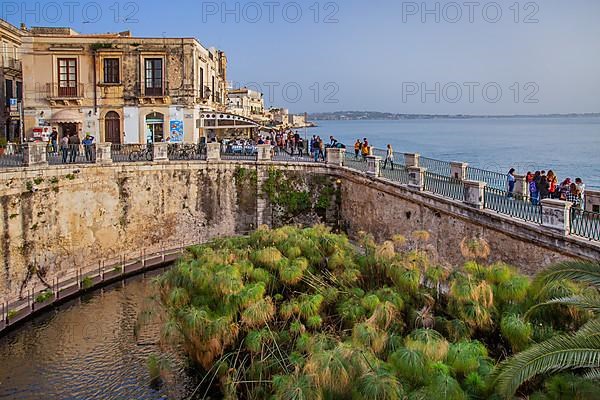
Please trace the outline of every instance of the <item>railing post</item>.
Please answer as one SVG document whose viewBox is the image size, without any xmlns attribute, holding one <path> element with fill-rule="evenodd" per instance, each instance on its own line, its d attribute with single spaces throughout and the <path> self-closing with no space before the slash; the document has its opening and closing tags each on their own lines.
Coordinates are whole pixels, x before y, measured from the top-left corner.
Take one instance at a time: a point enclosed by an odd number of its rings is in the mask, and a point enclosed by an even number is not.
<svg viewBox="0 0 600 400">
<path fill-rule="evenodd" d="M 155 143 L 152 145 L 153 151 L 153 161 L 162 163 L 169 162 L 168 153 L 168 143 L 164 143 L 160 142 L 162 143 Z"/>
<path fill-rule="evenodd" d="M 484 182 L 464 180 L 464 193 L 465 203 L 468 205 L 478 209 L 485 209 L 485 189 L 488 184 Z"/>
<path fill-rule="evenodd" d="M 219 143 L 208 143 L 207 146 L 207 161 L 210 162 L 217 162 L 221 160 L 221 144 Z"/>
<path fill-rule="evenodd" d="M 584 210 L 596 213 L 600 213 L 600 190 L 586 190 L 584 193 Z"/>
<path fill-rule="evenodd" d="M 48 166 L 47 157 L 47 144 L 42 142 L 38 142 L 36 143 L 27 143 L 23 144 L 23 160 L 24 166 Z"/>
<path fill-rule="evenodd" d="M 380 177 L 381 165 L 381 158 L 382 157 L 369 155 L 369 156 L 365 157 L 367 158 L 367 175 L 374 177 Z"/>
<path fill-rule="evenodd" d="M 467 169 L 469 164 L 468 163 L 460 162 L 452 162 L 450 163 L 451 167 L 451 178 L 464 181 L 467 180 Z"/>
<path fill-rule="evenodd" d="M 343 166 L 345 159 L 345 149 L 333 148 L 329 148 L 326 153 L 327 159 L 327 164 L 329 164 L 337 166 Z"/>
<path fill-rule="evenodd" d="M 257 146 L 258 154 L 257 161 L 260 162 L 265 162 L 272 161 L 272 151 L 273 147 L 270 145 L 259 145 Z"/>
<path fill-rule="evenodd" d="M 527 198 L 529 197 L 529 186 L 527 182 L 527 176 L 521 175 L 515 175 L 516 182 L 515 183 L 515 188 L 514 193 Z"/>
<path fill-rule="evenodd" d="M 566 236 L 570 234 L 570 212 L 572 205 L 572 203 L 564 201 L 552 199 L 544 199 L 541 201 L 542 211 L 542 225 L 551 229 L 560 231 L 560 233 Z"/>
<path fill-rule="evenodd" d="M 112 156 L 112 143 L 100 143 L 96 144 L 96 163 L 104 165 L 113 163 Z"/>
<path fill-rule="evenodd" d="M 407 168 L 408 172 L 409 180 L 408 186 L 417 190 L 422 191 L 424 190 L 425 182 L 425 175 L 426 169 L 424 168 L 411 166 Z"/>
<path fill-rule="evenodd" d="M 405 165 L 407 168 L 412 167 L 419 167 L 420 154 L 416 153 L 405 153 L 404 156 L 405 161 Z"/>
</svg>

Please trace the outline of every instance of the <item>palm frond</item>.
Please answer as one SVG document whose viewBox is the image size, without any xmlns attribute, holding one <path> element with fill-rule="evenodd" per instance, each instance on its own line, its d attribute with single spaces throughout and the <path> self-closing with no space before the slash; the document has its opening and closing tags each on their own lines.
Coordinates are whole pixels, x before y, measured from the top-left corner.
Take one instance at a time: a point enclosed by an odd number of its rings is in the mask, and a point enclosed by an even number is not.
<svg viewBox="0 0 600 400">
<path fill-rule="evenodd" d="M 596 369 L 593 369 L 589 371 L 583 375 L 583 378 L 590 380 L 595 380 L 599 381 L 600 379 L 600 368 Z"/>
<path fill-rule="evenodd" d="M 565 279 L 594 286 L 600 290 L 600 263 L 577 261 L 569 261 L 560 263 L 539 274 L 535 281 L 545 284 Z"/>
<path fill-rule="evenodd" d="M 600 368 L 600 318 L 590 322 L 575 334 L 556 336 L 544 342 L 535 345 L 500 364 L 492 375 L 499 394 L 506 398 L 511 398 L 521 385 L 536 376 L 544 373 L 575 369 Z"/>
<path fill-rule="evenodd" d="M 579 308 L 585 310 L 593 312 L 595 314 L 600 314 L 600 296 L 592 294 L 583 294 L 567 297 L 554 299 L 538 304 L 534 306 L 527 312 L 525 317 L 528 318 L 538 309 L 542 307 L 553 305 L 558 305 L 571 306 Z"/>
</svg>

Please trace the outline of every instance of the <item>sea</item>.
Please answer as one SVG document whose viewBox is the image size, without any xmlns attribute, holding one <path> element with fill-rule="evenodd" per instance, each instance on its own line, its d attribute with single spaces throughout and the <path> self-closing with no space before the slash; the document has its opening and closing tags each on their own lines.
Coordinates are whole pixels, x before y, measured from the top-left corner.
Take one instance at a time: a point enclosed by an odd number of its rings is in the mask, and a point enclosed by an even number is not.
<svg viewBox="0 0 600 400">
<path fill-rule="evenodd" d="M 600 188 L 600 117 L 578 117 L 516 118 L 494 118 L 389 120 L 323 121 L 316 121 L 318 127 L 298 130 L 301 135 L 318 135 L 328 142 L 331 135 L 352 149 L 355 140 L 367 138 L 370 144 L 383 149 L 390 143 L 395 151 L 403 153 L 418 153 L 422 156 L 441 160 L 465 162 L 474 167 L 505 173 L 512 167 L 522 174 L 539 170 L 553 170 L 561 181 L 566 178 L 582 178 L 588 187 Z"/>
</svg>

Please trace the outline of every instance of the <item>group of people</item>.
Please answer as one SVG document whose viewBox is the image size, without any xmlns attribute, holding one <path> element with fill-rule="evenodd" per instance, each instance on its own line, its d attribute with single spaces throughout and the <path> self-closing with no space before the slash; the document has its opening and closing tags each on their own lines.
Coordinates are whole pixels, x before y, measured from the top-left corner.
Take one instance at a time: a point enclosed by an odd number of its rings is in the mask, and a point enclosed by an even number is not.
<svg viewBox="0 0 600 400">
<path fill-rule="evenodd" d="M 299 155 L 303 154 L 304 148 L 304 141 L 297 131 L 290 131 L 284 132 L 286 131 L 280 131 L 275 134 L 274 140 L 270 140 L 268 144 L 272 144 L 276 146 L 281 150 L 289 152 L 292 156 L 297 153 Z"/>
<path fill-rule="evenodd" d="M 57 130 L 53 127 L 50 137 L 50 144 L 51 148 L 48 150 L 52 153 L 58 154 L 59 148 L 60 148 L 61 158 L 63 164 L 71 163 L 75 163 L 77 158 L 79 155 L 81 145 L 83 145 L 85 157 L 87 162 L 93 162 L 95 157 L 94 137 L 88 134 L 81 141 L 80 134 L 65 132 L 60 140 L 60 147 L 59 146 L 58 139 L 59 135 Z"/>
<path fill-rule="evenodd" d="M 361 143 L 361 139 L 357 139 L 354 145 L 355 159 L 358 159 L 360 155 L 361 157 L 362 155 L 363 161 L 366 161 L 367 156 L 371 154 L 371 147 L 368 141 L 365 137 Z"/>
<path fill-rule="evenodd" d="M 539 205 L 541 200 L 546 199 L 557 199 L 571 202 L 575 208 L 584 208 L 585 190 L 585 184 L 581 178 L 577 178 L 573 181 L 569 177 L 560 183 L 556 174 L 551 170 L 547 171 L 527 172 L 526 179 L 532 204 Z M 515 170 L 514 168 L 509 171 L 507 180 L 508 186 L 508 196 L 513 198 L 516 184 Z"/>
</svg>

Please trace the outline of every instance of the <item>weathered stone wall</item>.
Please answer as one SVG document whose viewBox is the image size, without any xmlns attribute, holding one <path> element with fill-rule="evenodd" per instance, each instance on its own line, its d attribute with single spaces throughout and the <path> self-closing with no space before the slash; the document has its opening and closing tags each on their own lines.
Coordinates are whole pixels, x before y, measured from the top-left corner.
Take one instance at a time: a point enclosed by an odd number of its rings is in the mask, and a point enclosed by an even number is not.
<svg viewBox="0 0 600 400">
<path fill-rule="evenodd" d="M 49 282 L 68 271 L 93 265 L 103 260 L 144 251 L 148 253 L 209 240 L 214 237 L 247 233 L 261 224 L 278 225 L 283 223 L 340 225 L 353 237 L 360 231 L 370 232 L 380 241 L 397 234 L 410 235 L 413 231 L 424 230 L 431 232 L 431 243 L 441 262 L 459 266 L 464 260 L 458 247 L 464 238 L 481 237 L 491 245 L 491 261 L 501 260 L 512 264 L 531 274 L 555 261 L 573 258 L 600 259 L 600 244 L 565 236 L 537 225 L 529 224 L 401 186 L 343 168 L 324 165 L 305 164 L 221 162 L 184 162 L 157 164 L 119 164 L 78 167 L 34 167 L 0 173 L 0 299 L 13 296 L 43 278 Z M 274 170 L 283 171 L 284 184 L 275 189 L 275 193 L 294 195 L 285 197 L 275 206 L 265 188 Z M 288 204 L 302 204 L 302 212 L 288 212 Z"/>
<path fill-rule="evenodd" d="M 455 266 L 463 264 L 465 260 L 460 250 L 460 244 L 463 239 L 481 238 L 488 242 L 491 249 L 490 262 L 503 261 L 518 267 L 522 272 L 531 275 L 556 262 L 576 258 L 600 260 L 600 244 L 565 236 L 534 224 L 530 224 L 503 216 L 486 210 L 477 210 L 462 203 L 444 199 L 424 192 L 420 192 L 389 182 L 371 179 L 364 175 L 342 170 L 337 172 L 342 179 L 341 212 L 345 230 L 353 237 L 361 231 L 373 234 L 378 241 L 386 240 L 397 234 L 409 237 L 415 231 L 428 231 L 431 235 L 429 245 L 442 263 Z"/>
<path fill-rule="evenodd" d="M 2 240 L 0 251 L 0 298 L 14 296 L 41 277 L 48 282 L 65 272 L 93 265 L 100 261 L 142 251 L 148 253 L 195 243 L 202 243 L 215 237 L 248 233 L 264 222 L 258 215 L 271 215 L 269 202 L 264 200 L 262 183 L 258 182 L 258 176 L 267 176 L 272 165 L 233 163 L 211 163 L 131 164 L 102 166 L 29 168 L 16 172 L 0 172 L 0 233 Z M 282 165 L 277 167 L 303 178 L 307 187 L 317 175 L 299 175 L 293 170 L 302 168 Z M 315 172 L 326 173 L 325 169 Z"/>
</svg>

